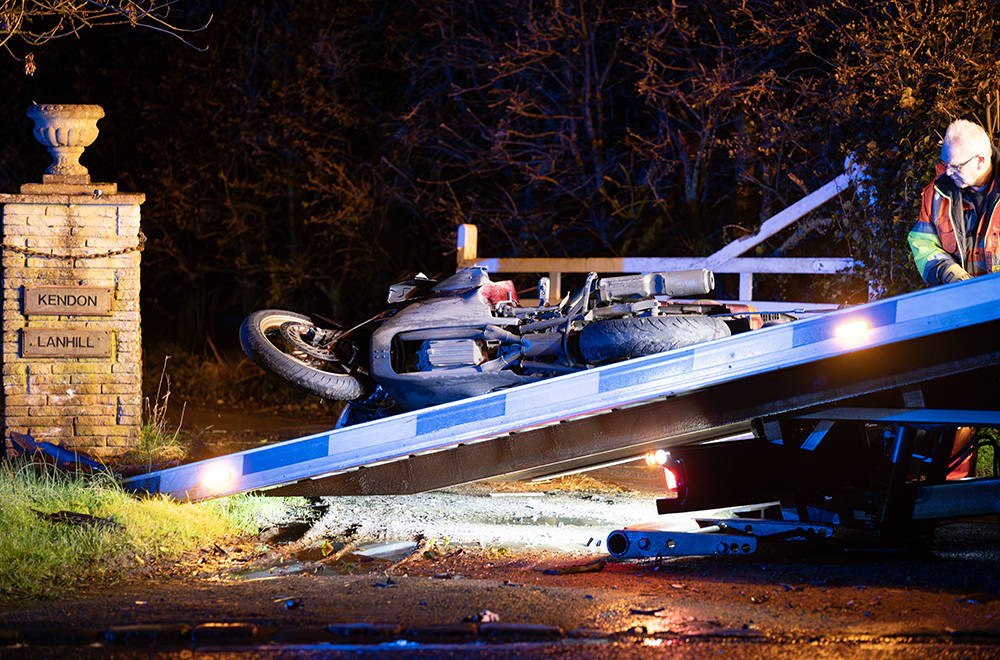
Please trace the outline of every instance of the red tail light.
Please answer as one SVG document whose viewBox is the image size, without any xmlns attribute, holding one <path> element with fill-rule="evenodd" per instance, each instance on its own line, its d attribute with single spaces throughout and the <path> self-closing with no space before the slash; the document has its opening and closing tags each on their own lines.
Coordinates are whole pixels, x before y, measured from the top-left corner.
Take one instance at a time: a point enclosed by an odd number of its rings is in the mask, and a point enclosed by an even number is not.
<svg viewBox="0 0 1000 660">
<path fill-rule="evenodd" d="M 668 492 L 666 496 L 668 498 L 677 498 L 679 493 L 678 482 L 676 475 L 668 468 L 664 467 L 663 469 L 667 490 Z"/>
</svg>

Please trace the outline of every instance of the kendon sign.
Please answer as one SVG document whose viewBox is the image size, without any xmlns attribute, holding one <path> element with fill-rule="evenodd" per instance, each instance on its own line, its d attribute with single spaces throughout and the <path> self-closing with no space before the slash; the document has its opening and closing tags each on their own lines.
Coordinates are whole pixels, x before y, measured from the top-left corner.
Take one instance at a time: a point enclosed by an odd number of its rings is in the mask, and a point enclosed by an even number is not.
<svg viewBox="0 0 1000 660">
<path fill-rule="evenodd" d="M 36 287 L 24 287 L 24 314 L 29 315 L 110 315 L 112 311 L 113 287 L 75 287 L 40 286 Z"/>
</svg>

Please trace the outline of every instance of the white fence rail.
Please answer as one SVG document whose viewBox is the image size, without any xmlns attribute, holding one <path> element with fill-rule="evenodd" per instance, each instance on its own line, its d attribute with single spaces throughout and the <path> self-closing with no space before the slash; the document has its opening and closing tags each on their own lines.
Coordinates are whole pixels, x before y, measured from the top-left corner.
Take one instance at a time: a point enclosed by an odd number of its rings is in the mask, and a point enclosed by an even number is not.
<svg viewBox="0 0 1000 660">
<path fill-rule="evenodd" d="M 755 234 L 749 234 L 730 243 L 715 253 L 706 257 L 546 258 L 479 257 L 478 252 L 478 228 L 470 223 L 459 226 L 457 263 L 460 268 L 477 265 L 498 273 L 548 273 L 551 297 L 561 297 L 561 277 L 563 273 L 631 273 L 666 272 L 705 268 L 718 273 L 739 274 L 739 300 L 753 301 L 753 274 L 831 274 L 851 270 L 855 264 L 852 258 L 823 258 L 743 257 L 739 256 L 790 225 L 853 185 L 861 175 L 860 171 L 848 161 L 845 173 L 765 221 Z M 763 312 L 765 303 L 755 302 L 755 306 Z M 775 310 L 788 303 L 775 303 Z M 797 307 L 814 306 L 794 302 Z"/>
</svg>

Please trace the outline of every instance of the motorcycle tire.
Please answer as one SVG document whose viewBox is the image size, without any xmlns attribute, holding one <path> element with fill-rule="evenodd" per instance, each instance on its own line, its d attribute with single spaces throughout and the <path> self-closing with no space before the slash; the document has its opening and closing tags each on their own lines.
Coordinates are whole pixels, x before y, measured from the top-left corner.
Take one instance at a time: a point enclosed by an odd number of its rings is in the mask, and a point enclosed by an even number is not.
<svg viewBox="0 0 1000 660">
<path fill-rule="evenodd" d="M 594 322 L 584 327 L 579 336 L 579 348 L 582 359 L 589 364 L 599 364 L 611 361 L 648 355 L 730 336 L 730 329 L 723 320 L 704 316 L 658 316 L 654 317 L 629 317 Z"/>
<path fill-rule="evenodd" d="M 308 356 L 297 357 L 281 347 L 284 343 L 277 332 L 284 323 L 291 322 L 313 325 L 312 321 L 306 316 L 292 312 L 277 310 L 262 310 L 253 313 L 244 320 L 240 330 L 240 339 L 243 350 L 257 366 L 270 375 L 308 393 L 313 394 L 325 399 L 347 401 L 361 397 L 364 386 L 350 373 L 335 373 L 319 369 L 303 359 Z"/>
</svg>

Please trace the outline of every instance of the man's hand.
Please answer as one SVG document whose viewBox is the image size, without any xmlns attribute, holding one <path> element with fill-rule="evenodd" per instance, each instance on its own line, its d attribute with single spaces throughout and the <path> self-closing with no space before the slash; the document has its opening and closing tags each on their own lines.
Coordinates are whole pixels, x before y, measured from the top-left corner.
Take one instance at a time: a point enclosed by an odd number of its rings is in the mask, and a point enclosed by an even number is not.
<svg viewBox="0 0 1000 660">
<path fill-rule="evenodd" d="M 971 279 L 971 276 L 962 267 L 957 264 L 951 264 L 941 272 L 941 283 L 946 284 Z"/>
</svg>

